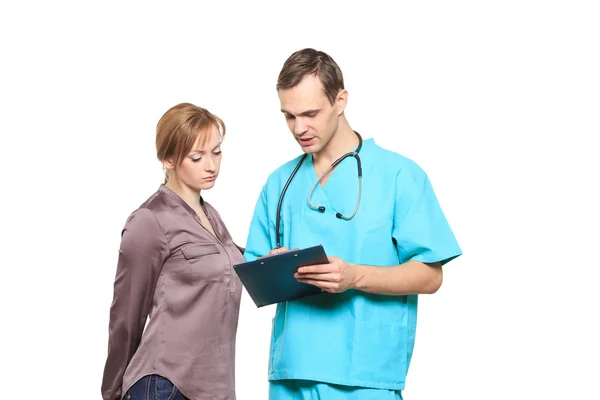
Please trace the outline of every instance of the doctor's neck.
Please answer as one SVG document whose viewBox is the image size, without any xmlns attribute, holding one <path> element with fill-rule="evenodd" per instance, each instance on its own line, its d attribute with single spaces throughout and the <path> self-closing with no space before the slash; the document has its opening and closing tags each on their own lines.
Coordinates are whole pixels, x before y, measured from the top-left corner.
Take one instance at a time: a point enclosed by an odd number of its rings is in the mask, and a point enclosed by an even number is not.
<svg viewBox="0 0 600 400">
<path fill-rule="evenodd" d="M 313 154 L 313 159 L 315 164 L 326 165 L 330 165 L 337 159 L 346 153 L 351 151 L 358 146 L 359 142 L 358 138 L 346 120 L 343 116 L 340 119 L 339 124 L 337 129 L 325 147 L 316 153 Z"/>
</svg>

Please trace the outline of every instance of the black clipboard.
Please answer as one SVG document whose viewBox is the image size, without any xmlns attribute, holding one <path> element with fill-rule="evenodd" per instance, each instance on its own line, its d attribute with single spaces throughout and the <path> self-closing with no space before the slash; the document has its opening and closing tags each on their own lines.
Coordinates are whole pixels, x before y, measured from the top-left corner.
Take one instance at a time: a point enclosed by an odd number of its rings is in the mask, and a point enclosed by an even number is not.
<svg viewBox="0 0 600 400">
<path fill-rule="evenodd" d="M 299 267 L 304 266 L 330 263 L 322 245 L 319 245 L 303 249 L 290 251 L 281 254 L 269 256 L 252 261 L 234 265 L 234 269 L 241 281 L 258 308 L 285 301 L 294 300 L 322 293 L 321 289 L 315 286 L 297 281 L 294 274 Z"/>
</svg>

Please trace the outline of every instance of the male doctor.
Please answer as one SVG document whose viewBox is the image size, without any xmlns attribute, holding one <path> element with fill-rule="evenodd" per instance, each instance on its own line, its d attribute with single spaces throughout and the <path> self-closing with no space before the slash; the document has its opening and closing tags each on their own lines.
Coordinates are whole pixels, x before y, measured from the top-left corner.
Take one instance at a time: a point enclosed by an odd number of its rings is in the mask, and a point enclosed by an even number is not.
<svg viewBox="0 0 600 400">
<path fill-rule="evenodd" d="M 312 49 L 303 49 L 292 54 L 285 62 L 278 78 L 277 87 L 282 112 L 293 135 L 305 154 L 282 165 L 269 176 L 259 196 L 249 231 L 245 256 L 247 261 L 289 249 L 322 245 L 329 256 L 328 264 L 300 268 L 295 276 L 298 280 L 322 288 L 323 294 L 278 304 L 273 322 L 268 375 L 270 383 L 269 396 L 271 400 L 322 399 L 401 399 L 415 341 L 418 294 L 435 294 L 442 282 L 442 266 L 462 253 L 441 209 L 426 173 L 412 160 L 377 145 L 373 139 L 364 139 L 351 128 L 344 114 L 348 99 L 340 68 L 328 54 Z M 288 183 L 281 205 L 279 223 L 276 216 L 280 197 Z"/>
</svg>

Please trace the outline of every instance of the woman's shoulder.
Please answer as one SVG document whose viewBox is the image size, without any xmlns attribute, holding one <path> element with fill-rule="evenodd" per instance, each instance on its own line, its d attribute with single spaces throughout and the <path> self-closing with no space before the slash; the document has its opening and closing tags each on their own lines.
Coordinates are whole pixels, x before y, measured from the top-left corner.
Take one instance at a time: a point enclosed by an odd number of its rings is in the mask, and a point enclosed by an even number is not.
<svg viewBox="0 0 600 400">
<path fill-rule="evenodd" d="M 136 225 L 141 225 L 146 226 L 155 224 L 159 225 L 159 218 L 161 211 L 168 207 L 168 202 L 161 190 L 157 190 L 148 197 L 134 210 L 130 213 L 126 220 L 125 226 Z"/>
</svg>

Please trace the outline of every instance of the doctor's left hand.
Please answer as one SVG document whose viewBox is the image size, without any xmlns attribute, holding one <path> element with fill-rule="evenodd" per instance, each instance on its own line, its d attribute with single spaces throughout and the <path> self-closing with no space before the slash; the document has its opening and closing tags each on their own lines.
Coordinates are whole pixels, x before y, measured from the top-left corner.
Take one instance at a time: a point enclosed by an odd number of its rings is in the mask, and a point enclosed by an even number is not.
<svg viewBox="0 0 600 400">
<path fill-rule="evenodd" d="M 352 265 L 337 257 L 329 257 L 330 263 L 302 267 L 298 269 L 294 276 L 298 281 L 313 285 L 318 287 L 325 291 L 332 293 L 340 293 L 352 288 L 358 278 L 358 274 L 356 266 Z"/>
</svg>

